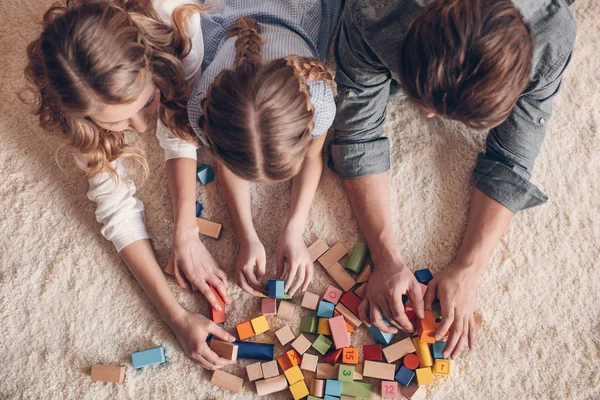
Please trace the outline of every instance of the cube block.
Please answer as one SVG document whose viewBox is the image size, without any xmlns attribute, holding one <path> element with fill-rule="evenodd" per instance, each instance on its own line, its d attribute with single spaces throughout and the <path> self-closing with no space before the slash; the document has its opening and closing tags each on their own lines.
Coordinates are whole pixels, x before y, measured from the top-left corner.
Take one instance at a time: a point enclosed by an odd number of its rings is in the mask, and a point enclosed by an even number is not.
<svg viewBox="0 0 600 400">
<path fill-rule="evenodd" d="M 297 365 L 294 366 L 284 371 L 284 373 L 289 384 L 292 385 L 304 379 L 304 377 L 300 369 Z"/>
<path fill-rule="evenodd" d="M 302 308 L 306 308 L 312 310 L 316 310 L 319 300 L 319 296 L 313 293 L 308 292 L 304 292 L 303 299 L 301 305 Z"/>
<path fill-rule="evenodd" d="M 292 347 L 301 355 L 302 355 L 311 347 L 311 343 L 304 335 L 300 334 L 292 343 Z"/>
<path fill-rule="evenodd" d="M 289 326 L 290 325 L 284 325 L 283 327 L 275 332 L 275 334 L 282 346 L 284 346 L 288 343 L 292 341 L 295 337 Z"/>
<path fill-rule="evenodd" d="M 269 280 L 268 283 L 268 297 L 280 299 L 284 299 L 284 281 L 276 280 Z"/>
<path fill-rule="evenodd" d="M 244 340 L 251 337 L 255 336 L 253 327 L 251 321 L 247 321 L 236 325 L 236 329 L 240 340 Z"/>
<path fill-rule="evenodd" d="M 316 334 L 317 332 L 317 327 L 318 323 L 317 322 L 317 318 L 315 317 L 303 316 L 305 317 L 301 317 L 300 327 L 300 331 L 306 333 L 311 333 Z"/>
<path fill-rule="evenodd" d="M 325 385 L 325 395 L 333 396 L 337 397 L 341 396 L 341 394 L 342 382 L 338 380 L 328 379 L 327 378 Z"/>
<path fill-rule="evenodd" d="M 414 272 L 415 277 L 419 283 L 426 285 L 433 279 L 433 276 L 429 269 L 425 268 L 425 269 L 418 270 Z"/>
<path fill-rule="evenodd" d="M 254 331 L 255 336 L 256 335 L 269 331 L 269 327 L 268 322 L 265 316 L 263 315 L 262 315 L 258 317 L 251 320 L 252 327 Z"/>
<path fill-rule="evenodd" d="M 337 304 L 339 300 L 343 293 L 341 290 L 335 287 L 330 285 L 326 290 L 325 294 L 323 296 L 323 300 L 327 301 L 334 304 Z"/>
<path fill-rule="evenodd" d="M 433 370 L 433 374 L 435 375 L 439 375 L 446 376 L 450 375 L 450 370 L 451 362 L 450 360 L 436 359 L 434 365 Z"/>
<path fill-rule="evenodd" d="M 277 300 L 274 298 L 264 298 L 262 299 L 261 300 L 261 312 L 263 315 L 267 315 L 271 316 L 277 314 Z"/>
<path fill-rule="evenodd" d="M 383 357 L 382 354 L 382 345 L 380 344 L 373 344 L 369 345 L 363 345 L 363 356 L 364 360 L 379 361 L 381 361 Z"/>
<path fill-rule="evenodd" d="M 199 166 L 198 165 L 196 172 L 197 177 L 199 181 L 200 181 L 202 185 L 206 185 L 214 180 L 214 173 L 210 166 L 206 165 L 207 164 L 203 164 Z"/>
<path fill-rule="evenodd" d="M 304 353 L 302 357 L 302 361 L 300 367 L 301 369 L 313 372 L 315 372 L 317 367 L 318 361 L 318 356 L 313 355 L 308 353 Z"/>
<path fill-rule="evenodd" d="M 309 391 L 304 380 L 301 380 L 292 385 L 290 385 L 289 389 L 294 399 L 295 400 L 299 400 L 309 395 Z"/>
<path fill-rule="evenodd" d="M 349 291 L 350 292 L 346 292 L 340 299 L 340 302 L 349 310 L 355 315 L 358 316 L 359 314 L 359 306 L 362 300 L 353 292 Z"/>
<path fill-rule="evenodd" d="M 295 309 L 295 304 L 291 302 L 282 300 L 280 302 L 277 314 L 277 317 L 284 320 L 289 321 L 293 318 L 294 313 Z"/>
<path fill-rule="evenodd" d="M 339 366 L 338 375 L 338 380 L 341 381 L 353 381 L 354 379 L 355 367 L 352 365 L 345 365 L 343 364 Z"/>
<path fill-rule="evenodd" d="M 396 381 L 382 381 L 381 384 L 381 397 L 384 398 L 396 398 L 398 395 L 398 382 Z"/>
<path fill-rule="evenodd" d="M 425 367 L 423 368 L 419 368 L 415 371 L 417 384 L 420 385 L 428 384 L 432 382 L 433 382 L 433 378 L 432 369 L 429 367 Z"/>
<path fill-rule="evenodd" d="M 335 305 L 329 302 L 325 301 L 320 301 L 318 305 L 317 312 L 317 316 L 321 318 L 332 318 Z"/>
<path fill-rule="evenodd" d="M 312 345 L 313 348 L 323 355 L 325 355 L 331 346 L 332 342 L 322 335 L 319 335 Z"/>
<path fill-rule="evenodd" d="M 408 386 L 413 379 L 415 375 L 415 372 L 407 368 L 406 366 L 402 365 L 396 374 L 394 379 L 404 386 Z"/>
</svg>

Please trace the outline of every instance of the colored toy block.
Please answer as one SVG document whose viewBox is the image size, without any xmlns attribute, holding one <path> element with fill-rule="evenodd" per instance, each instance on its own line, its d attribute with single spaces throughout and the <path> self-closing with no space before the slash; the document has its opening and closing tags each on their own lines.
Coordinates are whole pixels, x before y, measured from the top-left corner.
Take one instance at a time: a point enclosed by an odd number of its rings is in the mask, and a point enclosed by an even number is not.
<svg viewBox="0 0 600 400">
<path fill-rule="evenodd" d="M 316 335 L 318 327 L 317 329 L 318 324 L 317 319 L 316 317 L 303 316 L 305 317 L 301 317 L 300 327 L 300 331 L 304 333 L 312 333 Z"/>
<path fill-rule="evenodd" d="M 354 293 L 359 297 L 362 299 L 364 299 L 366 292 L 367 287 L 365 283 L 363 282 L 358 285 L 357 288 L 354 289 Z"/>
<path fill-rule="evenodd" d="M 142 351 L 135 352 L 131 354 L 131 359 L 133 368 L 138 369 L 147 366 L 157 364 L 161 364 L 166 363 L 166 359 L 165 350 L 162 346 Z"/>
<path fill-rule="evenodd" d="M 325 355 L 331 346 L 332 342 L 322 335 L 319 335 L 312 345 L 313 348 L 323 355 Z"/>
<path fill-rule="evenodd" d="M 279 374 L 278 362 L 274 360 L 273 361 L 262 363 L 261 365 L 263 376 L 266 379 L 278 376 Z"/>
<path fill-rule="evenodd" d="M 332 318 L 333 316 L 333 311 L 335 307 L 333 304 L 326 301 L 320 301 L 317 310 L 317 316 L 321 318 Z"/>
<path fill-rule="evenodd" d="M 424 310 L 424 318 L 417 320 L 417 331 L 419 335 L 419 340 L 424 343 L 435 343 L 435 339 L 434 334 L 438 327 L 433 314 L 431 310 Z"/>
<path fill-rule="evenodd" d="M 203 208 L 202 204 L 197 201 L 196 201 L 195 205 L 196 207 L 196 211 L 195 215 L 196 217 L 200 217 L 201 212 Z"/>
<path fill-rule="evenodd" d="M 403 360 L 403 365 L 407 368 L 411 370 L 414 370 L 418 368 L 419 363 L 419 359 L 417 355 L 412 353 L 407 355 L 406 355 Z"/>
<path fill-rule="evenodd" d="M 432 370 L 429 366 L 424 368 L 420 368 L 416 369 L 415 374 L 416 372 L 416 380 L 418 385 L 422 385 L 427 384 L 433 382 L 433 377 Z"/>
<path fill-rule="evenodd" d="M 123 382 L 125 375 L 125 366 L 112 366 L 106 365 L 97 364 L 93 365 L 92 364 L 90 377 L 92 381 L 112 382 L 119 383 Z"/>
<path fill-rule="evenodd" d="M 325 395 L 333 396 L 337 397 L 341 396 L 341 386 L 342 384 L 340 380 L 327 379 L 325 385 Z"/>
<path fill-rule="evenodd" d="M 422 368 L 426 367 L 430 367 L 433 365 L 433 361 L 431 355 L 428 344 L 420 342 L 418 338 L 414 337 L 412 340 L 416 350 L 416 353 L 419 359 L 419 366 Z"/>
<path fill-rule="evenodd" d="M 260 361 L 246 366 L 246 369 L 249 381 L 253 381 L 258 380 L 263 378 L 263 372 Z"/>
<path fill-rule="evenodd" d="M 238 393 L 241 389 L 243 384 L 243 379 L 236 376 L 228 373 L 222 370 L 215 370 L 211 379 L 211 383 L 220 387 L 223 389 L 228 390 L 234 393 Z"/>
<path fill-rule="evenodd" d="M 367 252 L 367 247 L 363 242 L 358 242 L 355 247 L 350 257 L 346 266 L 346 269 L 350 270 L 357 274 L 359 274 L 362 270 Z"/>
<path fill-rule="evenodd" d="M 292 385 L 304 379 L 304 377 L 299 367 L 296 365 L 284 371 L 284 373 L 287 379 L 289 384 Z"/>
<path fill-rule="evenodd" d="M 289 389 L 294 399 L 294 400 L 298 400 L 303 398 L 309 395 L 309 391 L 304 380 L 302 380 L 290 386 Z"/>
<path fill-rule="evenodd" d="M 310 393 L 312 396 L 316 396 L 318 398 L 322 398 L 324 395 L 324 386 L 325 382 L 324 380 L 315 378 L 311 378 L 309 386 L 310 388 Z"/>
<path fill-rule="evenodd" d="M 279 308 L 278 307 L 277 317 L 284 320 L 289 321 L 293 318 L 294 313 L 295 309 L 295 304 L 288 301 L 280 301 Z"/>
<path fill-rule="evenodd" d="M 219 340 L 213 338 L 210 342 L 210 349 L 218 355 L 218 356 L 227 360 L 233 361 L 237 360 L 238 349 L 238 345 L 233 343 Z"/>
<path fill-rule="evenodd" d="M 209 287 L 216 298 L 218 302 L 221 307 L 220 311 L 210 306 L 209 316 L 212 321 L 218 324 L 220 323 L 224 323 L 226 319 L 225 310 L 225 303 L 223 299 L 220 295 L 218 291 L 213 286 L 209 284 Z"/>
<path fill-rule="evenodd" d="M 284 373 L 287 369 L 289 369 L 293 367 L 293 365 L 287 353 L 285 353 L 277 357 L 277 362 Z"/>
<path fill-rule="evenodd" d="M 363 378 L 363 364 L 358 364 L 353 367 L 355 367 L 354 376 L 354 380 L 362 380 Z"/>
<path fill-rule="evenodd" d="M 427 285 L 433 278 L 433 276 L 429 269 L 425 268 L 425 269 L 418 270 L 414 272 L 415 277 L 418 282 L 422 284 Z"/>
<path fill-rule="evenodd" d="M 335 310 L 344 317 L 345 321 L 351 326 L 355 329 L 356 329 L 361 326 L 362 322 L 359 317 L 355 315 L 342 304 L 338 303 L 336 306 Z"/>
<path fill-rule="evenodd" d="M 326 271 L 335 282 L 341 287 L 343 291 L 347 291 L 351 289 L 356 283 L 354 279 L 349 274 L 337 261 L 330 267 Z"/>
<path fill-rule="evenodd" d="M 355 293 L 351 292 L 347 292 L 340 298 L 340 302 L 349 310 L 355 315 L 358 316 L 359 312 L 358 310 L 361 302 L 362 301 Z"/>
<path fill-rule="evenodd" d="M 308 251 L 311 259 L 313 263 L 326 252 L 329 248 L 325 242 L 320 239 L 316 241 L 307 248 Z"/>
<path fill-rule="evenodd" d="M 395 364 L 389 364 L 385 363 L 366 360 L 364 363 L 363 372 L 363 376 L 385 380 L 390 380 L 390 381 L 394 379 L 395 368 Z"/>
<path fill-rule="evenodd" d="M 310 348 L 312 344 L 304 335 L 300 334 L 291 344 L 293 348 L 294 349 L 301 355 L 302 355 Z"/>
<path fill-rule="evenodd" d="M 277 314 L 277 300 L 274 298 L 264 298 L 262 299 L 261 300 L 261 312 L 263 315 L 267 315 L 271 316 Z"/>
<path fill-rule="evenodd" d="M 321 398 L 310 395 L 307 398 L 307 400 L 322 400 Z"/>
<path fill-rule="evenodd" d="M 211 221 L 200 218 L 196 218 L 196 221 L 199 233 L 219 240 L 222 232 L 222 225 Z"/>
<path fill-rule="evenodd" d="M 388 345 L 391 341 L 394 336 L 394 334 L 387 333 L 383 332 L 376 327 L 375 325 L 371 325 L 368 330 L 371 335 L 374 339 L 377 344 Z M 383 321 L 389 326 L 391 325 L 390 324 L 384 316 Z"/>
<path fill-rule="evenodd" d="M 450 375 L 451 361 L 449 360 L 436 359 L 434 365 L 433 370 L 433 374 L 435 375 L 439 375 L 446 376 Z"/>
<path fill-rule="evenodd" d="M 329 319 L 327 318 L 320 318 L 319 317 L 318 322 L 317 334 L 327 335 L 331 336 L 331 333 L 329 325 Z"/>
<path fill-rule="evenodd" d="M 410 337 L 408 337 L 394 344 L 383 349 L 383 353 L 388 363 L 392 363 L 407 355 L 416 351 L 415 347 Z"/>
<path fill-rule="evenodd" d="M 342 363 L 347 364 L 358 364 L 359 358 L 359 352 L 357 348 L 355 348 L 345 347 L 344 349 L 343 347 L 342 358 Z"/>
<path fill-rule="evenodd" d="M 445 359 L 442 354 L 446 344 L 446 342 L 437 342 L 432 344 L 431 348 L 432 354 L 434 359 Z"/>
<path fill-rule="evenodd" d="M 326 269 L 328 269 L 334 264 L 347 254 L 347 251 L 343 245 L 339 242 L 330 248 L 322 255 L 318 259 L 319 263 Z"/>
<path fill-rule="evenodd" d="M 252 359 L 269 361 L 273 360 L 274 350 L 274 345 L 268 343 L 246 342 L 238 340 L 232 342 L 238 346 L 238 352 L 237 359 Z"/>
<path fill-rule="evenodd" d="M 384 398 L 396 398 L 398 395 L 398 382 L 394 381 L 382 381 L 381 384 L 381 397 Z"/>
<path fill-rule="evenodd" d="M 367 263 L 363 268 L 357 277 L 356 280 L 357 283 L 363 283 L 368 281 L 372 272 L 372 268 L 371 264 Z"/>
<path fill-rule="evenodd" d="M 210 166 L 206 165 L 207 164 L 203 164 L 199 166 L 198 165 L 196 172 L 197 177 L 199 181 L 200 181 L 202 185 L 206 185 L 214 180 L 214 173 Z"/>
<path fill-rule="evenodd" d="M 322 357 L 322 361 L 327 363 L 333 366 L 337 363 L 340 358 L 342 354 L 343 349 L 337 349 L 331 351 Z"/>
<path fill-rule="evenodd" d="M 267 286 L 268 297 L 274 298 L 281 299 L 284 297 L 284 281 L 276 280 L 269 280 Z"/>
<path fill-rule="evenodd" d="M 255 335 L 259 335 L 260 334 L 269 331 L 269 327 L 268 322 L 265 316 L 263 315 L 262 315 L 258 317 L 251 320 L 251 323 L 254 330 Z"/>
<path fill-rule="evenodd" d="M 413 379 L 415 375 L 415 372 L 403 365 L 402 364 L 396 374 L 394 379 L 402 385 L 404 386 L 408 386 Z"/>
<path fill-rule="evenodd" d="M 304 353 L 302 357 L 302 361 L 300 367 L 301 369 L 313 372 L 315 372 L 317 367 L 318 361 L 318 356 L 313 355 L 308 353 Z"/>
<path fill-rule="evenodd" d="M 343 316 L 339 316 L 328 319 L 329 324 L 331 332 L 336 349 L 338 349 L 350 346 L 350 337 L 347 331 Z"/>
<path fill-rule="evenodd" d="M 288 388 L 287 380 L 283 374 L 278 376 L 267 379 L 256 381 L 255 383 L 257 394 L 257 396 L 264 396 L 282 391 Z"/>
<path fill-rule="evenodd" d="M 372 344 L 370 345 L 363 345 L 363 356 L 364 360 L 377 361 L 381 361 L 382 359 L 382 345 L 380 344 Z"/>
<path fill-rule="evenodd" d="M 285 354 L 291 363 L 292 366 L 296 366 L 300 364 L 301 362 L 301 358 L 297 351 L 294 349 L 288 350 Z"/>
<path fill-rule="evenodd" d="M 412 325 L 415 326 L 417 325 L 417 318 L 418 320 L 416 313 L 411 307 L 405 306 L 404 305 L 404 310 L 405 314 L 409 320 Z"/>
<path fill-rule="evenodd" d="M 343 293 L 341 290 L 335 287 L 330 285 L 326 290 L 325 295 L 324 293 L 323 300 L 324 300 L 334 304 L 337 304 L 339 300 Z"/>
<path fill-rule="evenodd" d="M 406 387 L 402 387 L 401 390 L 401 394 L 405 397 L 410 400 L 424 400 L 426 397 L 426 392 L 424 388 L 419 386 L 414 382 L 413 383 Z"/>
<path fill-rule="evenodd" d="M 339 397 L 329 395 L 325 395 L 323 398 L 323 400 L 339 400 Z"/>
<path fill-rule="evenodd" d="M 306 308 L 312 310 L 316 310 L 319 300 L 319 296 L 313 293 L 308 292 L 304 292 L 303 299 L 301 305 L 302 308 Z"/>
<path fill-rule="evenodd" d="M 343 364 L 339 366 L 338 375 L 338 380 L 341 381 L 352 381 L 354 380 L 355 368 L 353 365 L 343 365 Z"/>
<path fill-rule="evenodd" d="M 294 335 L 289 326 L 290 325 L 284 325 L 283 327 L 275 332 L 275 334 L 282 346 L 284 346 L 288 343 L 294 340 Z"/>
<path fill-rule="evenodd" d="M 358 398 L 362 398 L 369 399 L 372 394 L 372 385 L 367 383 L 354 381 L 352 382 L 342 382 L 342 388 L 341 395 L 347 395 L 352 396 Z"/>
<path fill-rule="evenodd" d="M 244 340 L 251 337 L 255 336 L 254 330 L 251 321 L 247 321 L 236 325 L 236 329 L 240 340 Z"/>
<path fill-rule="evenodd" d="M 336 379 L 339 373 L 339 365 L 332 365 L 325 363 L 318 363 L 317 365 L 316 376 L 318 379 Z"/>
</svg>

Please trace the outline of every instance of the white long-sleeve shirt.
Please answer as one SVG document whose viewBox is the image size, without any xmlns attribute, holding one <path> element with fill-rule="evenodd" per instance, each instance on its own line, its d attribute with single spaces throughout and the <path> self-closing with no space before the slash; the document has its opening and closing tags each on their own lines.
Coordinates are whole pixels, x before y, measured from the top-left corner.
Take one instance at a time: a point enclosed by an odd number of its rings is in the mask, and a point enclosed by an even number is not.
<svg viewBox="0 0 600 400">
<path fill-rule="evenodd" d="M 144 205 L 135 195 L 136 187 L 133 181 L 127 177 L 127 170 L 125 164 L 122 160 L 116 160 L 111 164 L 118 176 L 117 180 L 107 172 L 102 172 L 88 179 L 89 188 L 86 196 L 97 204 L 95 215 L 98 222 L 103 225 L 101 232 L 106 239 L 112 241 L 118 251 L 135 241 L 150 237 L 145 225 L 144 214 Z M 187 31 L 192 41 L 192 49 L 183 61 L 188 84 L 193 85 L 200 75 L 204 51 L 203 41 L 199 14 L 195 14 L 188 22 Z M 172 132 L 159 121 L 156 130 L 156 135 L 162 148 L 165 152 L 165 160 L 176 158 L 186 158 L 197 159 L 197 146 L 174 136 Z M 191 0 L 153 0 L 154 7 L 162 19 L 167 23 L 172 24 L 171 16 L 174 9 L 181 4 L 195 2 Z M 82 169 L 86 168 L 86 163 L 80 155 L 74 155 L 77 165 Z"/>
</svg>

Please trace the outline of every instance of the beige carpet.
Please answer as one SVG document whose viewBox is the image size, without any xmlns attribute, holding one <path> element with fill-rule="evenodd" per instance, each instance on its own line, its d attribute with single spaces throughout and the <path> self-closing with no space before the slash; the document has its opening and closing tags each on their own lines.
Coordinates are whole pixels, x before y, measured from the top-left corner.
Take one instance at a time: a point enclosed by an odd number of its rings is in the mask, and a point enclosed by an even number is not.
<svg viewBox="0 0 600 400">
<path fill-rule="evenodd" d="M 117 399 L 254 398 L 254 386 L 246 382 L 240 395 L 232 396 L 207 383 L 211 375 L 189 360 L 112 247 L 100 234 L 92 203 L 85 198 L 86 182 L 64 151 L 58 154 L 64 172 L 54 159 L 56 141 L 44 134 L 15 93 L 21 88 L 25 45 L 38 33 L 40 16 L 51 1 L 33 2 L 2 0 L 0 4 L 0 133 L 0 199 L 0 399 Z M 600 398 L 600 289 L 600 110 L 600 4 L 593 0 L 582 0 L 572 7 L 580 27 L 575 52 L 560 94 L 554 104 L 554 115 L 533 179 L 551 198 L 546 205 L 518 214 L 495 252 L 479 285 L 478 311 L 484 315 L 484 326 L 477 338 L 478 349 L 454 361 L 452 377 L 437 380 L 428 390 L 430 399 L 537 399 Z M 464 229 L 474 161 L 483 144 L 484 134 L 470 132 L 456 124 L 424 119 L 407 104 L 395 103 L 389 105 L 386 131 L 393 137 L 393 207 L 400 248 L 410 269 L 428 267 L 437 272 L 452 259 Z M 349 248 L 361 237 L 337 177 L 326 169 L 314 202 L 306 231 L 307 243 L 319 237 L 330 243 L 340 240 Z M 146 216 L 160 261 L 164 263 L 169 252 L 172 221 L 161 151 L 154 136 L 142 137 L 153 173 L 139 193 L 147 208 Z M 253 203 L 256 226 L 272 261 L 279 230 L 288 208 L 290 185 L 254 188 Z M 197 189 L 207 217 L 225 224 L 221 241 L 204 241 L 225 270 L 230 273 L 237 249 L 229 215 L 216 183 Z M 259 302 L 232 286 L 228 328 L 259 314 Z M 161 345 L 168 351 L 168 365 L 137 371 L 130 368 L 130 352 Z M 127 372 L 124 384 L 91 383 L 88 369 L 93 363 L 126 364 Z M 197 295 L 186 294 L 171 282 L 172 289 L 187 309 L 206 313 L 205 301 Z M 311 289 L 320 295 L 330 281 L 320 268 Z M 352 339 L 356 346 L 370 341 L 362 329 Z M 227 371 L 245 377 L 243 362 Z M 299 307 L 291 327 L 297 333 L 301 311 Z M 282 325 L 282 321 L 271 318 L 273 329 Z M 260 341 L 273 341 L 274 335 L 262 335 Z M 204 152 L 200 160 L 213 162 Z M 273 398 L 289 398 L 289 391 Z"/>
</svg>

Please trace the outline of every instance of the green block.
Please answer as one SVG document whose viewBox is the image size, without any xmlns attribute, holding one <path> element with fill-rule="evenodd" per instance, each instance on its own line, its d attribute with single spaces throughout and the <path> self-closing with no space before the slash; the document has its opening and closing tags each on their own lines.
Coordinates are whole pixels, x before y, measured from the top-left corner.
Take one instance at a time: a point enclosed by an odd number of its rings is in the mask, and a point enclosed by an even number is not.
<svg viewBox="0 0 600 400">
<path fill-rule="evenodd" d="M 288 300 L 291 299 L 293 299 L 291 298 L 293 297 L 288 294 L 284 294 L 284 299 Z"/>
<path fill-rule="evenodd" d="M 361 242 L 358 242 L 355 247 L 352 253 L 346 266 L 346 269 L 350 270 L 358 274 L 362 270 L 367 252 L 367 248 L 365 244 Z"/>
<path fill-rule="evenodd" d="M 316 334 L 317 332 L 318 326 L 318 322 L 316 317 L 310 317 L 306 316 L 301 318 L 300 329 L 301 332 L 305 333 L 309 333 Z"/>
<path fill-rule="evenodd" d="M 347 365 L 341 364 L 339 365 L 338 380 L 341 381 L 351 382 L 355 379 L 353 379 L 354 375 L 355 367 L 351 365 Z"/>
<path fill-rule="evenodd" d="M 312 345 L 313 348 L 323 355 L 325 355 L 329 349 L 332 345 L 332 342 L 322 335 L 319 335 Z"/>
<path fill-rule="evenodd" d="M 372 385 L 365 383 L 356 381 L 350 382 L 342 381 L 342 387 L 341 394 L 361 398 L 370 398 L 372 391 Z"/>
</svg>

